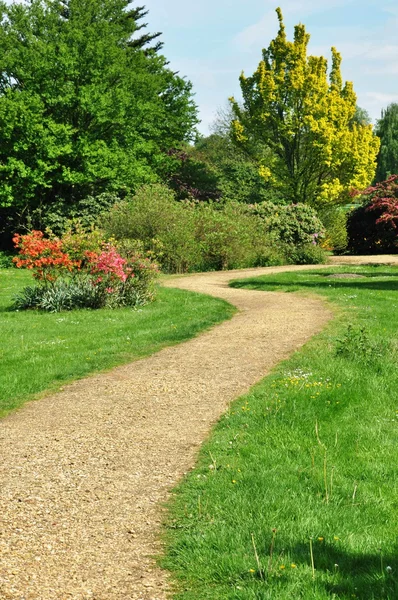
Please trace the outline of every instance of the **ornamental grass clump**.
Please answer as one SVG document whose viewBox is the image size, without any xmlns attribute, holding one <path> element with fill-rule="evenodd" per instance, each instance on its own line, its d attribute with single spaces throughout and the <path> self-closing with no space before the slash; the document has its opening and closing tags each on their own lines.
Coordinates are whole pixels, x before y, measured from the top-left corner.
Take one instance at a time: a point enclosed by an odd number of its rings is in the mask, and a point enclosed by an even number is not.
<svg viewBox="0 0 398 600">
<path fill-rule="evenodd" d="M 47 237 L 40 231 L 34 231 L 25 235 L 15 234 L 14 239 L 15 247 L 20 251 L 14 259 L 16 267 L 30 269 L 38 285 L 25 287 L 14 299 L 14 310 L 37 309 L 52 312 L 82 308 L 96 309 L 105 307 L 116 308 L 123 306 L 135 306 L 145 304 L 154 299 L 154 282 L 158 272 L 157 265 L 149 258 L 134 251 L 124 258 L 112 243 L 105 242 L 100 233 L 94 230 L 84 235 L 78 226 L 75 231 L 68 231 L 63 238 Z"/>
</svg>

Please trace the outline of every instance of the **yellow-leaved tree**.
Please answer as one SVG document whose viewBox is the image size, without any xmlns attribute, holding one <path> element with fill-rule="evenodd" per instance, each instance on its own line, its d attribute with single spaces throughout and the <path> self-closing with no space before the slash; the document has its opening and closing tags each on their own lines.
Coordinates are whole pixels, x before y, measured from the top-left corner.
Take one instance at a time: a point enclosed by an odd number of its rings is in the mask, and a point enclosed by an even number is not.
<svg viewBox="0 0 398 600">
<path fill-rule="evenodd" d="M 306 202 L 318 207 L 344 202 L 352 189 L 363 189 L 368 186 L 374 177 L 379 146 L 379 140 L 373 132 L 372 125 L 364 124 L 356 120 L 356 96 L 351 81 L 343 85 L 341 73 L 341 55 L 332 47 L 332 65 L 329 73 L 327 61 L 324 57 L 307 56 L 309 37 L 304 26 L 300 24 L 295 27 L 294 42 L 287 41 L 281 9 L 277 8 L 279 30 L 277 36 L 263 52 L 263 58 L 252 77 L 247 77 L 242 73 L 240 81 L 244 104 L 239 104 L 234 98 L 230 98 L 234 115 L 232 130 L 234 141 L 257 158 L 260 174 L 266 179 L 270 179 L 288 201 L 297 202 Z"/>
</svg>

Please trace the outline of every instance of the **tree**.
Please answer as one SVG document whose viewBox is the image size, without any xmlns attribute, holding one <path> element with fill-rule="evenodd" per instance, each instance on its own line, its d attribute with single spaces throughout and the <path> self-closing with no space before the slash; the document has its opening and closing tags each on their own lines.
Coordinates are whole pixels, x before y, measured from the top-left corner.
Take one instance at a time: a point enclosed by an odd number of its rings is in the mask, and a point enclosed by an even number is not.
<svg viewBox="0 0 398 600">
<path fill-rule="evenodd" d="M 370 116 L 367 110 L 362 108 L 357 105 L 356 108 L 354 116 L 351 122 L 351 123 L 355 123 L 361 125 L 370 125 L 372 121 Z"/>
<path fill-rule="evenodd" d="M 219 132 L 198 140 L 192 152 L 194 157 L 204 163 L 214 173 L 221 198 L 250 204 L 266 201 L 280 201 L 269 182 L 265 181 L 261 176 L 255 161 L 232 142 L 229 131 L 223 134 Z"/>
<path fill-rule="evenodd" d="M 356 122 L 356 97 L 351 82 L 343 84 L 340 70 L 341 55 L 332 47 L 332 64 L 329 76 L 327 62 L 323 57 L 307 56 L 309 37 L 303 25 L 296 25 L 293 43 L 287 40 L 281 10 L 277 9 L 279 24 L 278 35 L 263 52 L 263 57 L 252 77 L 240 76 L 243 103 L 241 107 L 233 97 L 231 101 L 235 116 L 233 131 L 235 142 L 257 157 L 260 172 L 265 179 L 272 179 L 289 201 L 296 202 L 306 202 L 317 206 L 346 200 L 350 188 L 364 189 L 373 179 L 379 142 L 370 125 Z M 259 154 L 259 148 L 269 148 L 272 152 L 271 159 Z"/>
<path fill-rule="evenodd" d="M 193 197 L 198 200 L 216 199 L 221 201 L 230 200 L 251 204 L 266 201 L 279 203 L 284 201 L 273 187 L 270 181 L 265 181 L 259 172 L 258 166 L 251 156 L 233 143 L 231 136 L 231 124 L 234 117 L 230 104 L 217 110 L 216 117 L 211 126 L 211 136 L 198 136 L 194 145 L 187 145 L 184 151 L 175 153 L 180 159 L 180 165 L 174 165 L 174 172 L 169 175 L 169 182 L 171 186 L 177 193 L 178 198 Z"/>
<path fill-rule="evenodd" d="M 386 180 L 392 175 L 398 173 L 398 104 L 392 102 L 386 110 L 382 110 L 381 119 L 377 121 L 376 129 L 376 133 L 380 139 L 381 144 L 377 163 L 376 182 L 380 182 Z"/>
<path fill-rule="evenodd" d="M 109 191 L 121 192 L 134 189 L 143 183 L 158 180 L 166 162 L 172 160 L 166 152 L 190 137 L 197 121 L 196 108 L 192 100 L 190 83 L 169 70 L 165 57 L 159 54 L 158 34 L 143 33 L 140 21 L 146 13 L 142 7 L 131 9 L 129 0 L 31 0 L 28 4 L 0 2 L 0 204 L 22 214 L 42 207 L 46 210 L 61 200 L 67 206 L 74 206 L 87 196 Z"/>
</svg>

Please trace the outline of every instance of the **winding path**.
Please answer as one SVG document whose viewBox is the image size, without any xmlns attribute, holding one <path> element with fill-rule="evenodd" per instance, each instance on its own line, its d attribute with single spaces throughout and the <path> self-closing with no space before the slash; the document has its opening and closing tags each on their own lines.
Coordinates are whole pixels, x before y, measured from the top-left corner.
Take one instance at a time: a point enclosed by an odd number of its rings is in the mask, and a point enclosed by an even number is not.
<svg viewBox="0 0 398 600">
<path fill-rule="evenodd" d="M 161 351 L 153 356 L 71 384 L 58 393 L 31 404 L 0 422 L 0 599 L 5 600 L 161 600 L 166 599 L 167 577 L 155 565 L 152 557 L 160 550 L 158 538 L 163 504 L 173 486 L 194 463 L 196 453 L 212 425 L 226 409 L 230 401 L 245 392 L 277 363 L 288 356 L 324 326 L 332 314 L 321 300 L 280 293 L 268 293 L 228 288 L 228 280 L 287 270 L 303 270 L 312 267 L 261 269 L 197 275 L 169 280 L 167 285 L 206 293 L 226 299 L 240 309 L 235 317 L 190 341 Z"/>
</svg>

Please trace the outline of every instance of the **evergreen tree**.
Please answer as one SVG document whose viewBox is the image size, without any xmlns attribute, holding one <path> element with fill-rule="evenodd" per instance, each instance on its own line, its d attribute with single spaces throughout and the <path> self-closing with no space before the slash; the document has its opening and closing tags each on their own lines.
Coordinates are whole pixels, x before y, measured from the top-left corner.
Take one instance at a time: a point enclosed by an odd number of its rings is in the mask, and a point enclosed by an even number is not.
<svg viewBox="0 0 398 600">
<path fill-rule="evenodd" d="M 398 104 L 394 103 L 389 105 L 386 109 L 382 111 L 381 119 L 377 121 L 376 133 L 380 139 L 381 144 L 377 163 L 376 182 L 381 182 L 388 179 L 391 175 L 398 174 Z"/>
</svg>

